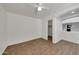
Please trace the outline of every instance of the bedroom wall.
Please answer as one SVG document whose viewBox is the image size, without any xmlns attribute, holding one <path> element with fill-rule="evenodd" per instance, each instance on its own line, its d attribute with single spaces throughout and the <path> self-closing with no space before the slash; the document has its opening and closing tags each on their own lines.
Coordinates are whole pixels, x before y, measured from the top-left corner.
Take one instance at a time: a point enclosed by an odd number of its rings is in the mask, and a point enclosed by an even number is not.
<svg viewBox="0 0 79 59">
<path fill-rule="evenodd" d="M 76 18 L 71 18 L 63 21 L 64 26 L 63 24 L 64 28 L 63 26 L 64 29 L 62 33 L 62 39 L 65 40 L 70 41 L 76 43 L 78 43 L 79 45 L 79 17 L 74 17 Z M 69 32 L 65 31 L 66 27 L 65 28 L 65 24 L 71 24 L 72 25 L 71 28 L 71 32 Z"/>
<path fill-rule="evenodd" d="M 52 22 L 53 26 L 52 24 L 53 28 L 52 27 L 53 30 L 53 36 L 52 34 L 53 39 L 53 43 L 56 43 L 62 39 L 62 20 L 56 17 L 53 17 L 52 21 L 53 19 L 53 24 Z"/>
<path fill-rule="evenodd" d="M 62 34 L 62 39 L 68 41 L 72 42 L 77 43 L 79 44 L 79 32 L 62 32 L 63 36 Z"/>
<path fill-rule="evenodd" d="M 7 38 L 8 40 L 7 35 L 7 23 L 6 16 L 6 12 L 2 6 L 0 4 L 0 54 L 2 54 L 5 49 L 7 45 Z"/>
<path fill-rule="evenodd" d="M 46 39 L 47 41 L 48 39 L 48 18 L 44 18 L 43 20 L 42 18 L 42 32 L 41 35 L 42 33 L 42 38 Z"/>
<path fill-rule="evenodd" d="M 8 45 L 10 45 L 22 42 L 31 40 L 36 38 L 40 38 L 41 37 L 41 33 L 42 23 L 40 19 L 37 19 L 25 16 L 13 13 L 7 12 L 7 16 L 8 20 L 7 19 L 8 23 Z"/>
</svg>

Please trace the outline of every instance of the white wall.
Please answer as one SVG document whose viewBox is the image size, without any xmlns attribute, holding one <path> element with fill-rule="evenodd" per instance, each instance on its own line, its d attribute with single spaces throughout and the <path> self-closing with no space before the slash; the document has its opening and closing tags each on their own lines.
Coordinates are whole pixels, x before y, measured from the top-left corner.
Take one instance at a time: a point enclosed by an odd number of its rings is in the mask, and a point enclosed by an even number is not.
<svg viewBox="0 0 79 59">
<path fill-rule="evenodd" d="M 7 38 L 8 40 L 7 35 L 7 25 L 6 14 L 5 10 L 1 7 L 3 6 L 0 6 L 0 54 L 2 54 L 5 49 L 7 45 L 6 42 L 7 44 Z"/>
<path fill-rule="evenodd" d="M 65 40 L 72 42 L 77 43 L 79 44 L 79 32 L 63 32 L 62 35 L 62 39 Z"/>
<path fill-rule="evenodd" d="M 41 35 L 42 33 L 42 38 L 46 39 L 47 41 L 48 39 L 48 18 L 44 18 L 43 20 L 42 18 L 42 32 Z"/>
<path fill-rule="evenodd" d="M 63 24 L 67 24 L 68 23 L 72 24 L 71 28 L 71 32 L 63 31 L 62 32 L 62 39 L 65 40 L 70 41 L 76 43 L 78 43 L 79 45 L 79 17 L 75 17 L 75 18 L 68 19 L 63 21 Z M 64 28 L 65 30 L 65 27 Z"/>
<path fill-rule="evenodd" d="M 62 20 L 56 17 L 53 17 L 52 21 L 53 19 L 53 26 L 52 24 L 53 28 L 52 27 L 53 30 L 53 36 L 52 34 L 53 39 L 53 43 L 56 43 L 62 39 Z"/>
<path fill-rule="evenodd" d="M 31 40 L 36 38 L 40 38 L 41 36 L 41 30 L 42 26 L 41 28 L 42 24 L 42 23 L 40 19 L 36 19 L 29 17 L 17 14 L 13 13 L 11 13 L 7 12 L 8 22 L 8 45 L 10 45 L 22 42 Z"/>
<path fill-rule="evenodd" d="M 79 22 L 75 23 L 72 23 L 71 29 L 72 31 L 79 32 Z"/>
</svg>

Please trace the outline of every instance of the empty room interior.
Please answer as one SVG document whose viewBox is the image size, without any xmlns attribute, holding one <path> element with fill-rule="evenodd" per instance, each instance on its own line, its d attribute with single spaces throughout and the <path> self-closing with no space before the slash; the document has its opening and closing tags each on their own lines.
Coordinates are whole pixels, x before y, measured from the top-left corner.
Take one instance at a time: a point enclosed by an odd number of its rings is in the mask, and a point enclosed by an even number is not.
<svg viewBox="0 0 79 59">
<path fill-rule="evenodd" d="M 79 3 L 0 3 L 0 55 L 79 55 Z"/>
</svg>

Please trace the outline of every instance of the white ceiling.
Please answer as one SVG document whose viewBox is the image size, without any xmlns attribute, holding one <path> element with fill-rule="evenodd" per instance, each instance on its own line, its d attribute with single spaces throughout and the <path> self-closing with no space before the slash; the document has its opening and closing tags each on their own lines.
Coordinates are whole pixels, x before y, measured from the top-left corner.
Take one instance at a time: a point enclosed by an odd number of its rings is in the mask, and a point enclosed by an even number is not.
<svg viewBox="0 0 79 59">
<path fill-rule="evenodd" d="M 43 3 L 43 7 L 44 5 L 47 9 L 37 13 L 36 15 L 35 6 L 34 8 L 35 3 L 5 3 L 7 4 L 2 4 L 6 11 L 11 12 L 17 13 L 20 14 L 27 16 L 37 18 L 41 18 L 39 19 L 44 18 L 50 16 L 58 15 L 58 13 L 61 13 L 65 10 L 74 6 L 78 6 L 77 5 L 79 6 L 79 4 L 75 3 Z"/>
</svg>

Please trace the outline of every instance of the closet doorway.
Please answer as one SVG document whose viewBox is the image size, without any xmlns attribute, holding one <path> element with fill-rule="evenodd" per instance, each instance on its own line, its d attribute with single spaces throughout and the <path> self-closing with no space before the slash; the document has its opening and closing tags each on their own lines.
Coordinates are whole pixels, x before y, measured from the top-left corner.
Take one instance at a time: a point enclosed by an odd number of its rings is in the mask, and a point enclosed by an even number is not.
<svg viewBox="0 0 79 59">
<path fill-rule="evenodd" d="M 48 20 L 48 41 L 53 42 L 52 37 L 52 20 Z"/>
</svg>

